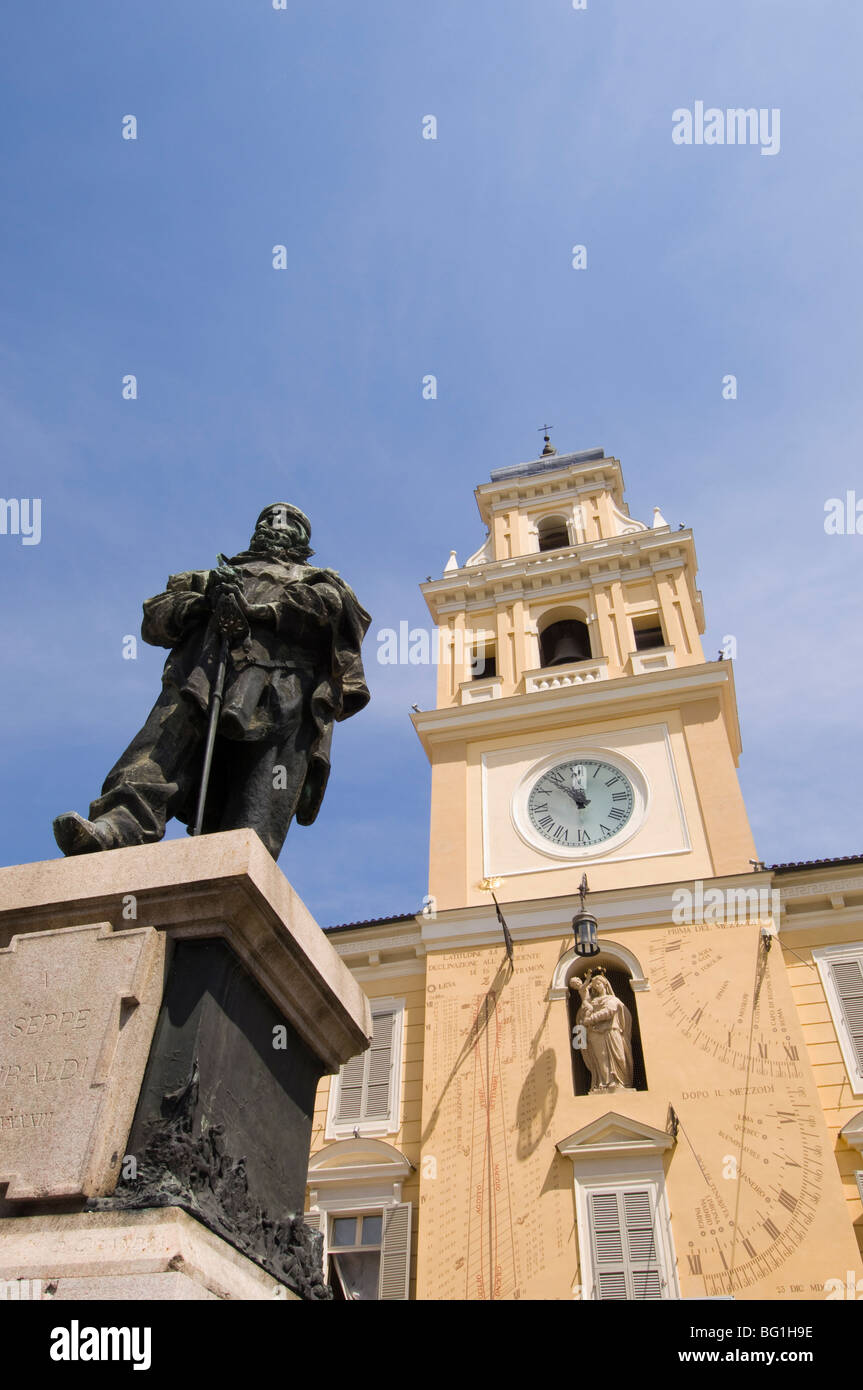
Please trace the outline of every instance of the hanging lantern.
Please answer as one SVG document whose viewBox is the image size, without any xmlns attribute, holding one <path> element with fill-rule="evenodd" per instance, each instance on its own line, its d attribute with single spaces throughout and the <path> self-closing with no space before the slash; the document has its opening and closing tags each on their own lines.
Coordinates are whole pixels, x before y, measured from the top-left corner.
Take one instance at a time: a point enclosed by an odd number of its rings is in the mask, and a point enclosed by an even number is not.
<svg viewBox="0 0 863 1390">
<path fill-rule="evenodd" d="M 597 939 L 598 933 L 597 920 L 589 913 L 582 910 L 573 919 L 572 926 L 575 938 L 575 951 L 578 956 L 585 957 L 591 957 L 599 954 L 600 949 Z"/>
<path fill-rule="evenodd" d="M 597 921 L 593 915 L 586 911 L 585 902 L 589 889 L 586 874 L 583 874 L 578 890 L 580 901 L 580 909 L 573 919 L 572 924 L 575 940 L 575 954 L 581 957 L 591 957 L 599 954 Z"/>
</svg>

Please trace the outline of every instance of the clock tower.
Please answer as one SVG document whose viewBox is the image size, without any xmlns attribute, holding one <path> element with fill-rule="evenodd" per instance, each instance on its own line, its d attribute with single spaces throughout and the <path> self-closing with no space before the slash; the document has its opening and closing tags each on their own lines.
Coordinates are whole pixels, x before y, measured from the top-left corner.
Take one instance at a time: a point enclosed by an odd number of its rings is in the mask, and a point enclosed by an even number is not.
<svg viewBox="0 0 863 1390">
<path fill-rule="evenodd" d="M 423 586 L 438 638 L 437 708 L 413 716 L 432 771 L 429 891 L 421 913 L 339 925 L 333 940 L 372 999 L 373 1047 L 319 1093 L 308 1216 L 325 1234 L 331 1269 L 347 1279 L 358 1256 L 375 1263 L 368 1286 L 384 1297 L 453 1300 L 825 1299 L 863 1294 L 858 1242 L 863 1150 L 863 859 L 765 866 L 757 861 L 736 772 L 741 749 L 731 660 L 706 661 L 700 643 L 704 622 L 692 533 L 670 528 L 657 507 L 650 524 L 629 517 L 619 462 L 598 450 L 557 455 L 548 441 L 540 459 L 495 471 L 475 492 L 487 538 L 462 565 L 453 553 L 441 578 Z"/>
<path fill-rule="evenodd" d="M 413 718 L 432 766 L 430 895 L 440 909 L 483 902 L 480 880 L 500 877 L 508 901 L 571 893 L 588 866 L 592 890 L 747 872 L 756 855 L 736 775 L 740 738 L 731 662 L 705 662 L 700 639 L 704 621 L 692 531 L 670 529 L 657 507 L 651 526 L 628 516 L 620 464 L 600 449 L 557 456 L 548 444 L 540 460 L 498 470 L 475 492 L 487 539 L 462 566 L 452 555 L 442 578 L 422 587 L 438 632 L 437 708 Z"/>
</svg>

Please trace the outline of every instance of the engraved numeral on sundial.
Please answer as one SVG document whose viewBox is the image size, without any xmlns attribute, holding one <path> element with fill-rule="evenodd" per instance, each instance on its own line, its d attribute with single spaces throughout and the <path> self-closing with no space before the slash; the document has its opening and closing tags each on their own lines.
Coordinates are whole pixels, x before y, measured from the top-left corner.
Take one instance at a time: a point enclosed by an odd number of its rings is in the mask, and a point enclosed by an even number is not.
<svg viewBox="0 0 863 1390">
<path fill-rule="evenodd" d="M 690 1274 L 702 1274 L 702 1265 L 701 1256 L 698 1254 L 688 1254 L 689 1270 Z"/>
<path fill-rule="evenodd" d="M 742 1241 L 743 1246 L 750 1258 L 754 1258 L 756 1254 L 755 1248 L 748 1239 L 744 1237 Z"/>
<path fill-rule="evenodd" d="M 665 948 L 666 954 L 675 951 L 680 950 L 682 946 L 682 940 L 677 940 L 670 943 L 666 944 Z"/>
<path fill-rule="evenodd" d="M 685 982 L 685 979 L 682 973 L 680 973 L 669 982 L 671 990 L 677 990 L 684 986 Z"/>
<path fill-rule="evenodd" d="M 776 1239 L 780 1234 L 779 1230 L 769 1218 L 762 1223 L 765 1229 L 772 1239 Z"/>
<path fill-rule="evenodd" d="M 766 1060 L 768 1056 L 768 1042 L 759 1042 L 758 1049 L 759 1057 Z"/>
<path fill-rule="evenodd" d="M 777 1111 L 777 1117 L 782 1125 L 796 1122 L 797 1117 L 795 1112 Z"/>
<path fill-rule="evenodd" d="M 797 1061 L 799 1057 L 798 1049 L 796 1045 L 785 1043 L 784 1046 L 786 1054 L 789 1060 Z"/>
<path fill-rule="evenodd" d="M 793 1212 L 797 1204 L 797 1199 L 783 1189 L 780 1190 L 779 1199 L 780 1203 L 785 1206 L 788 1210 Z"/>
<path fill-rule="evenodd" d="M 704 1008 L 700 1007 L 692 1014 L 691 1018 L 691 1022 L 697 1026 L 704 1012 Z"/>
</svg>

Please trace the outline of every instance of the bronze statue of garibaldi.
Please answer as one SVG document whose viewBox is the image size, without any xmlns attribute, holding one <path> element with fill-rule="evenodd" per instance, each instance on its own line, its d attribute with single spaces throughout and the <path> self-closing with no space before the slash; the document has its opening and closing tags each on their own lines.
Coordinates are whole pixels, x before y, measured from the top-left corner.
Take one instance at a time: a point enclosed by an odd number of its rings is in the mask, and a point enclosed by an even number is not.
<svg viewBox="0 0 863 1390">
<path fill-rule="evenodd" d="M 275 502 L 260 514 L 248 549 L 220 563 L 217 569 L 172 574 L 163 593 L 145 601 L 141 636 L 148 643 L 169 648 L 160 695 L 147 720 L 110 772 L 86 819 L 72 811 L 54 820 L 55 839 L 65 855 L 72 855 L 158 841 L 172 816 L 192 827 L 204 768 L 208 726 L 219 684 L 223 686 L 213 719 L 212 762 L 202 804 L 201 832 L 254 828 L 273 858 L 278 858 L 292 820 L 308 826 L 318 814 L 328 780 L 333 724 L 359 712 L 369 700 L 360 647 L 371 620 L 348 585 L 332 570 L 310 565 L 311 522 L 296 506 Z"/>
</svg>

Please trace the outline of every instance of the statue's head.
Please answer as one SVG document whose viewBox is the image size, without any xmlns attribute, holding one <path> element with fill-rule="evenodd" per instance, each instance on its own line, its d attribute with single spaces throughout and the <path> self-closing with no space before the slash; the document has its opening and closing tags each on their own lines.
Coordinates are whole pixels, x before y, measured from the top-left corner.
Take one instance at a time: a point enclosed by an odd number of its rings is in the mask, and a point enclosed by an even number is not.
<svg viewBox="0 0 863 1390">
<path fill-rule="evenodd" d="M 281 502 L 271 504 L 262 511 L 256 522 L 254 534 L 250 543 L 250 550 L 297 561 L 306 560 L 314 553 L 309 544 L 311 533 L 311 523 L 302 511 L 291 504 Z"/>
<path fill-rule="evenodd" d="M 594 977 L 589 986 L 589 994 L 596 996 L 603 996 L 612 994 L 612 989 L 609 981 L 602 975 Z"/>
</svg>

